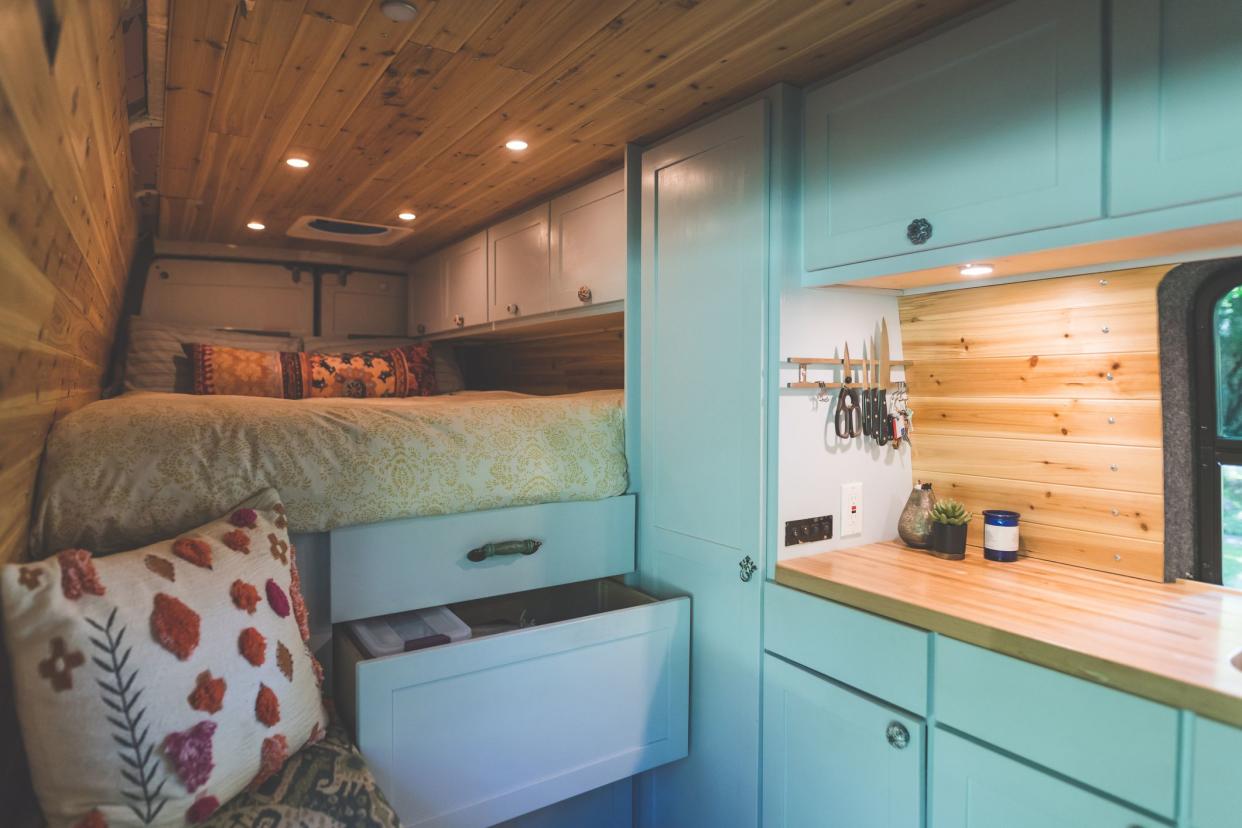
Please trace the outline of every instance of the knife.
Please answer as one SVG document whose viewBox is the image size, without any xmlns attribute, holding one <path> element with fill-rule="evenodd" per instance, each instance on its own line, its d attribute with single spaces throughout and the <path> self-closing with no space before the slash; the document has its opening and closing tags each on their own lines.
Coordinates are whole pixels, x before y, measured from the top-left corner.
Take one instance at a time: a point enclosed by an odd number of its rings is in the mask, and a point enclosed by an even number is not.
<svg viewBox="0 0 1242 828">
<path fill-rule="evenodd" d="M 882 318 L 879 348 L 878 389 L 878 406 L 881 423 L 879 430 L 881 445 L 885 445 L 893 434 L 893 426 L 896 420 L 889 415 L 886 396 L 886 390 L 891 382 L 890 343 L 886 318 Z"/>
<path fill-rule="evenodd" d="M 871 363 L 868 355 L 867 344 L 864 339 L 862 360 L 863 389 L 861 394 L 862 412 L 862 434 L 868 437 L 873 436 L 874 408 L 873 410 L 871 391 L 872 380 L 870 367 Z"/>
</svg>

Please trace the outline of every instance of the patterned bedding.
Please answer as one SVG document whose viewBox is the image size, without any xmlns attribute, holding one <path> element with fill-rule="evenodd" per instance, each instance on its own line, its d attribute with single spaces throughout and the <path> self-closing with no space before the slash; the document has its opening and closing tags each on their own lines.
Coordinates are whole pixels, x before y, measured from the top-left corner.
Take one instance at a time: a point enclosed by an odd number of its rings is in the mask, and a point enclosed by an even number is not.
<svg viewBox="0 0 1242 828">
<path fill-rule="evenodd" d="M 291 532 L 313 532 L 392 519 L 551 502 L 601 499 L 624 493 L 627 483 L 621 391 L 601 391 L 540 398 L 508 392 L 471 392 L 427 398 L 291 400 L 137 392 L 90 404 L 59 421 L 49 436 L 31 530 L 31 556 L 39 559 L 69 546 L 103 553 L 136 547 L 206 522 L 266 486 L 276 488 L 286 505 Z"/>
</svg>

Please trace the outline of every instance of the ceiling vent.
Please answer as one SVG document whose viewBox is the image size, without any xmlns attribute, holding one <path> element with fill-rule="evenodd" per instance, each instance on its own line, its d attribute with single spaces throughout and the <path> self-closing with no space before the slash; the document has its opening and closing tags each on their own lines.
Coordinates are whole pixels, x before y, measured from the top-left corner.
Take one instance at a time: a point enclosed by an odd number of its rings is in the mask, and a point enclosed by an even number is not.
<svg viewBox="0 0 1242 828">
<path fill-rule="evenodd" d="M 295 220 L 286 232 L 288 236 L 296 238 L 377 247 L 389 246 L 410 236 L 414 232 L 412 228 L 380 225 L 354 222 L 320 216 L 307 215 Z"/>
</svg>

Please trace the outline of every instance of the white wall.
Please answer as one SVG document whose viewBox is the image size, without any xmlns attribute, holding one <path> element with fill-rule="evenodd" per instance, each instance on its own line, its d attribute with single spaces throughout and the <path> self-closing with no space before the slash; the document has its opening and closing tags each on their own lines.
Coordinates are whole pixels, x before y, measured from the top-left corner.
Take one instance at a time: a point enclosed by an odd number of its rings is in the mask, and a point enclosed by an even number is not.
<svg viewBox="0 0 1242 828">
<path fill-rule="evenodd" d="M 797 366 L 782 366 L 780 374 L 779 427 L 779 492 L 780 558 L 794 557 L 896 537 L 896 522 L 912 486 L 910 449 L 904 442 L 899 450 L 877 446 L 871 439 L 838 440 L 831 415 L 835 402 L 816 405 L 814 391 L 784 389 L 784 384 L 797 379 Z M 896 294 L 877 290 L 833 288 L 801 288 L 795 278 L 787 279 L 782 290 L 780 341 L 780 357 L 809 356 L 838 357 L 848 341 L 852 358 L 862 357 L 862 344 L 879 335 L 880 319 L 887 319 L 893 360 L 902 359 Z M 784 521 L 826 514 L 834 515 L 832 540 L 784 547 Z M 863 534 L 842 538 L 841 485 L 855 480 L 863 482 Z M 834 379 L 832 373 L 810 369 L 809 379 Z M 895 366 L 892 378 L 900 379 L 902 369 Z"/>
</svg>

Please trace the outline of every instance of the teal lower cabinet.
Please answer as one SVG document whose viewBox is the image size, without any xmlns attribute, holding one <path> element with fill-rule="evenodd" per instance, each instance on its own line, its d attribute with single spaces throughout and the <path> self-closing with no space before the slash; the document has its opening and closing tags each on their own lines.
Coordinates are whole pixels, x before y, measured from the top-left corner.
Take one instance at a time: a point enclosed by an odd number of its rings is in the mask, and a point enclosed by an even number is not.
<svg viewBox="0 0 1242 828">
<path fill-rule="evenodd" d="M 787 828 L 918 828 L 922 824 L 925 741 L 925 724 L 921 719 L 856 693 L 769 654 L 764 663 L 763 825 Z"/>
<path fill-rule="evenodd" d="M 1193 732 L 1190 828 L 1235 828 L 1242 823 L 1242 730 L 1210 720 L 1199 718 L 1194 723 Z"/>
<path fill-rule="evenodd" d="M 952 733 L 938 730 L 934 735 L 931 763 L 930 828 L 1156 828 L 1163 823 L 1023 763 L 990 750 Z"/>
</svg>

